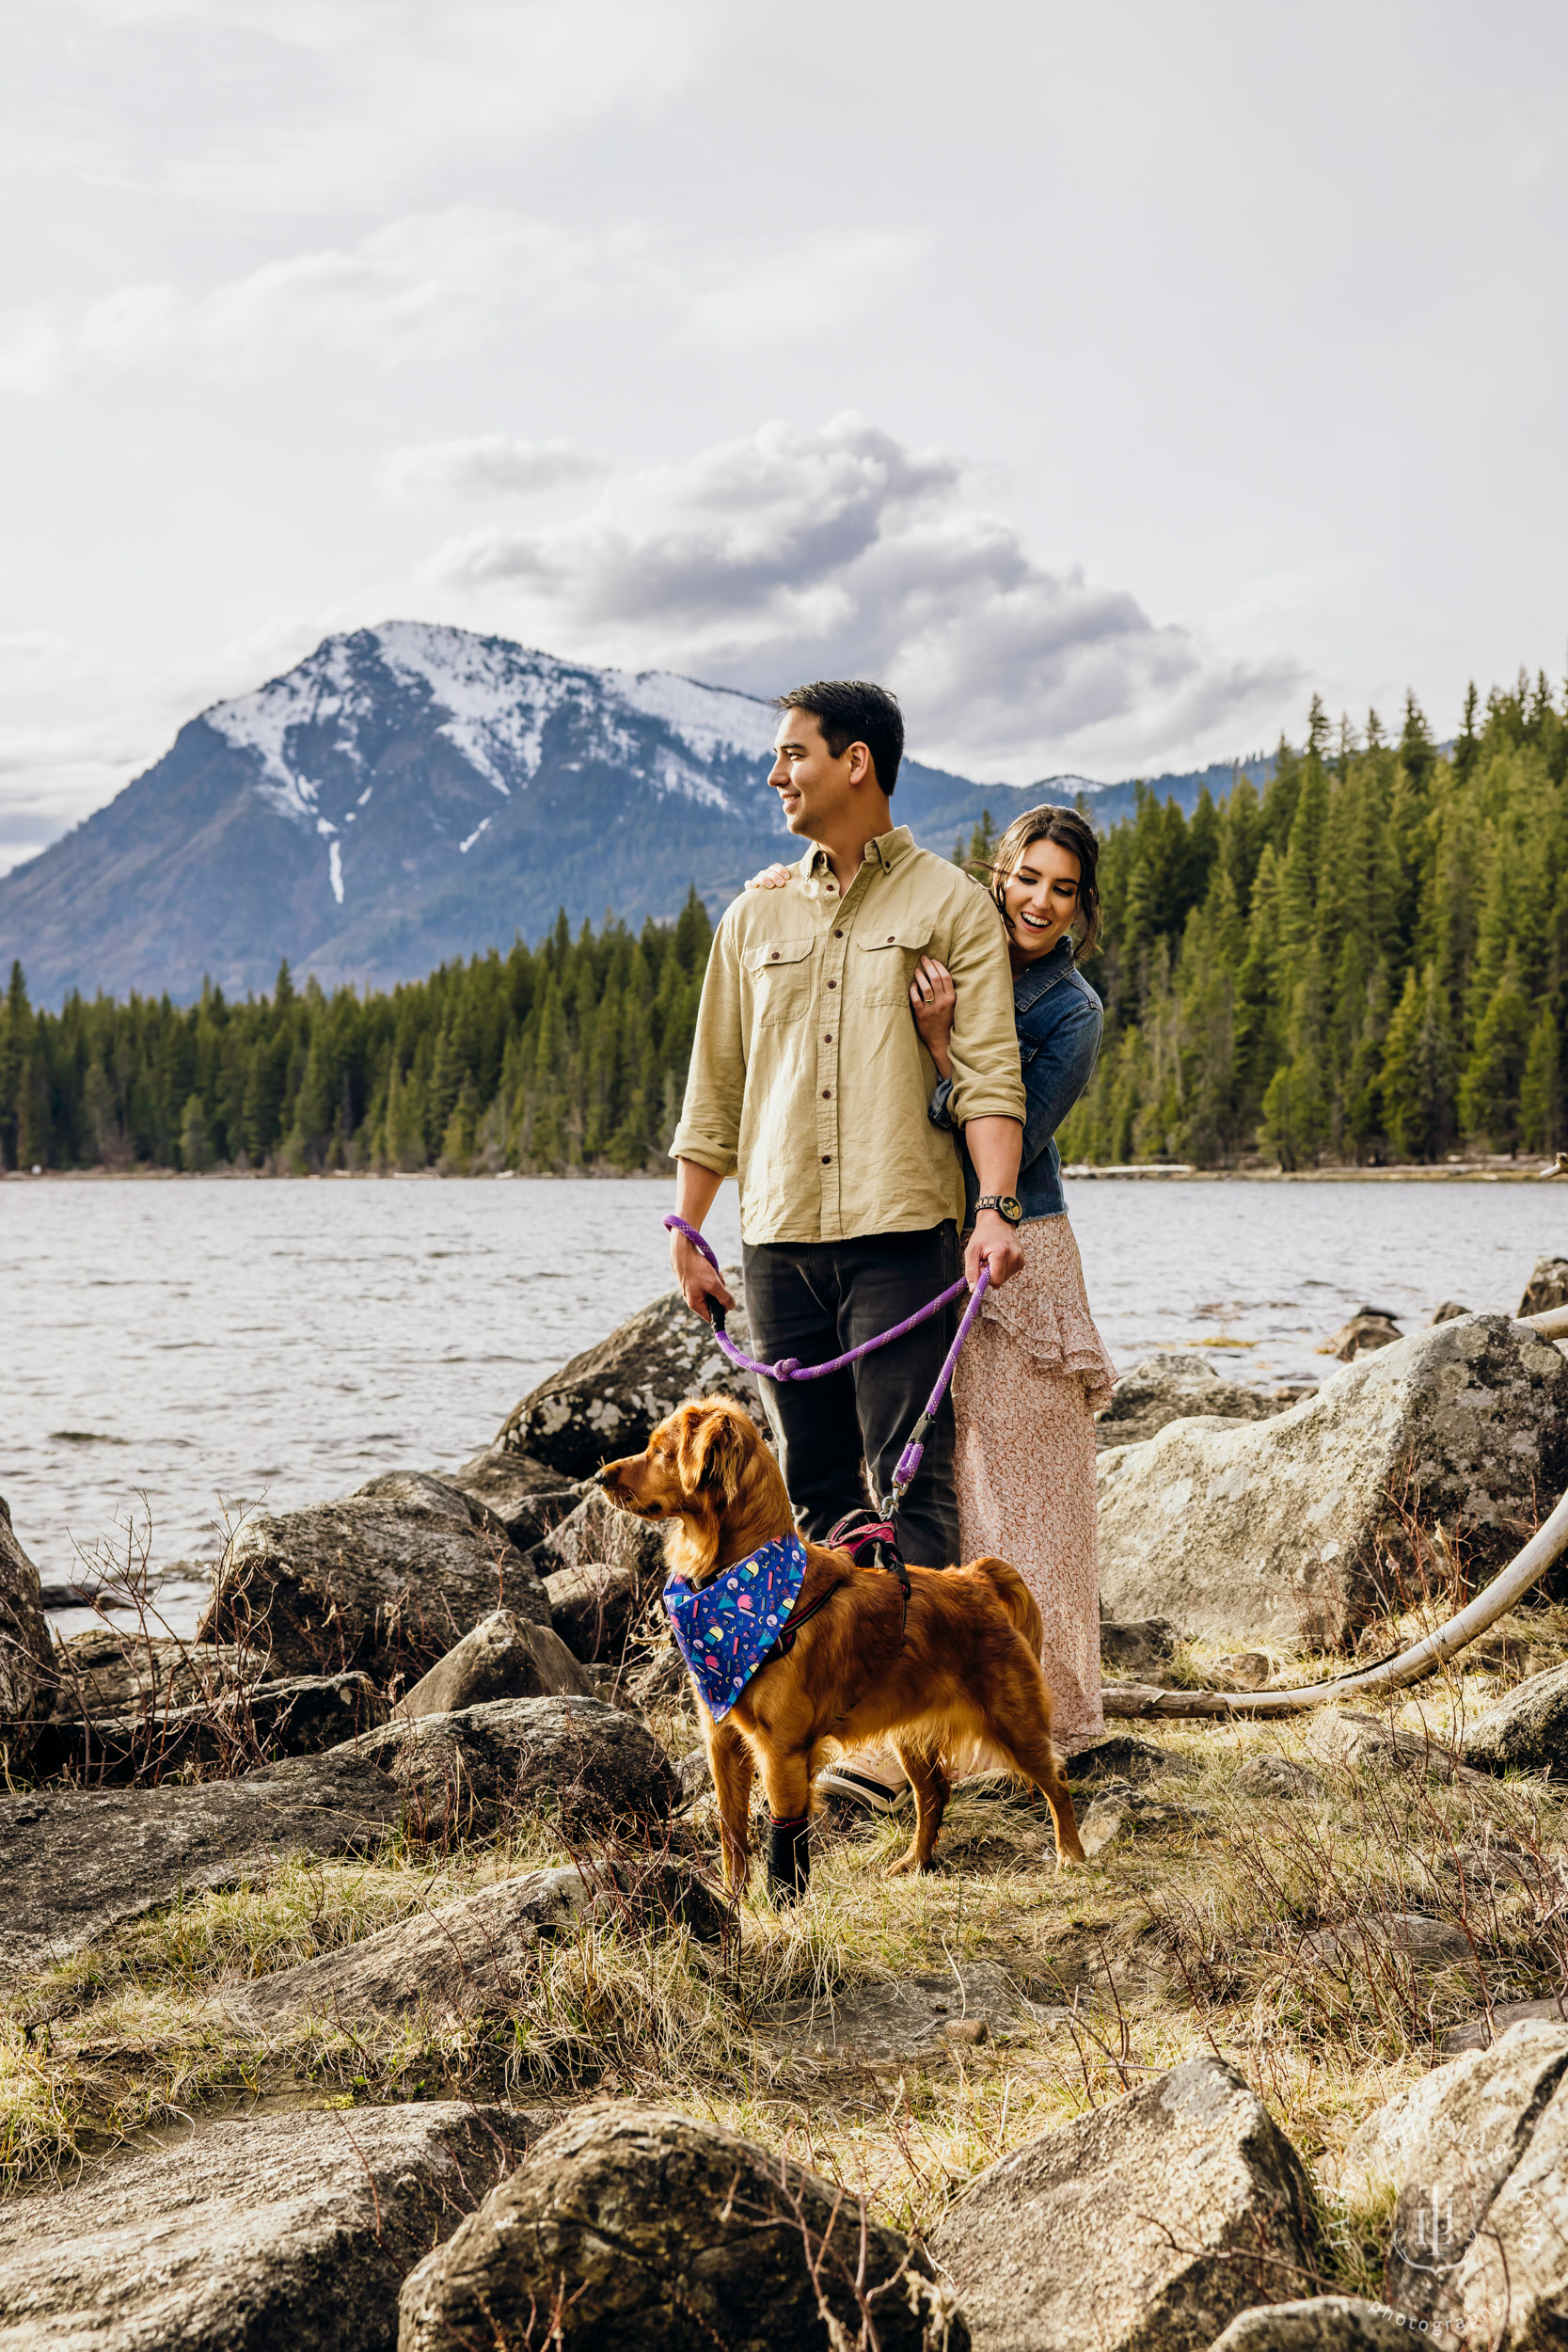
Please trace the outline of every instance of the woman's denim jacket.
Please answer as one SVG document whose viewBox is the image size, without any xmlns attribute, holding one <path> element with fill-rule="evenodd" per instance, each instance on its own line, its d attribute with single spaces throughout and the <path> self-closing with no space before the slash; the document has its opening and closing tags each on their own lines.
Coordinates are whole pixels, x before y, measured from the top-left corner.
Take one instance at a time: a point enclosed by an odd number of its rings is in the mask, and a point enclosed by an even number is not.
<svg viewBox="0 0 1568 2352">
<path fill-rule="evenodd" d="M 1013 986 L 1022 1070 L 1027 1097 L 1022 1160 L 1017 1191 L 1026 1220 L 1066 1214 L 1054 1133 L 1090 1081 L 1097 1058 L 1103 1021 L 1101 999 L 1073 965 L 1070 941 L 1065 938 L 1047 957 L 1018 973 Z M 932 1123 L 950 1129 L 951 1079 L 940 1080 L 927 1111 Z M 966 1221 L 972 1222 L 980 1186 L 965 1151 Z"/>
</svg>

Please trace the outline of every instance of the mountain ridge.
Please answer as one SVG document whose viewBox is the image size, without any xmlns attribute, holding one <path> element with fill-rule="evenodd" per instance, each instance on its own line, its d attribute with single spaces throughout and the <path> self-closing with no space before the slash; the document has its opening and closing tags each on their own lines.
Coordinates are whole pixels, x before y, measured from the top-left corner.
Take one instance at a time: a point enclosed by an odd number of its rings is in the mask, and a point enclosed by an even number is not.
<svg viewBox="0 0 1568 2352">
<path fill-rule="evenodd" d="M 37 1002 L 102 990 L 195 997 L 207 978 L 232 995 L 267 988 L 285 956 L 299 977 L 380 987 L 420 977 L 440 962 L 544 932 L 563 905 L 570 920 L 673 915 L 692 883 L 714 913 L 762 862 L 796 851 L 764 782 L 776 716 L 767 701 L 666 672 L 598 669 L 492 637 L 436 624 L 397 621 L 328 637 L 300 663 L 248 693 L 215 703 L 182 726 L 170 750 L 71 833 L 0 880 L 0 961 L 21 961 Z M 1132 806 L 1136 787 L 1059 776 L 1030 787 L 982 785 L 906 758 L 894 807 L 924 844 L 944 851 L 990 808 L 999 823 L 1034 798 L 1083 796 L 1097 819 L 1110 822 Z M 1228 784 L 1231 768 L 1157 780 L 1191 806 L 1203 782 Z"/>
</svg>

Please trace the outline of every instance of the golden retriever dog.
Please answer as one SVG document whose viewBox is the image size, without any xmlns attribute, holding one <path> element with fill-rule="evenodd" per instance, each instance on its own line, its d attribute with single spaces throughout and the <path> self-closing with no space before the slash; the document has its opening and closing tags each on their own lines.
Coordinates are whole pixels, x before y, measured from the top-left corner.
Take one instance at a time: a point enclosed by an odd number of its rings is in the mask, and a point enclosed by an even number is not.
<svg viewBox="0 0 1568 2352">
<path fill-rule="evenodd" d="M 1057 1861 L 1084 1859 L 1069 1791 L 1051 1737 L 1052 1704 L 1038 1661 L 1043 1629 L 1035 1603 L 1016 1570 L 996 1557 L 941 1571 L 911 1566 L 907 1621 L 897 1576 L 810 1543 L 805 1576 L 790 1617 L 799 1633 L 770 1652 L 722 1720 L 715 1721 L 697 1688 L 699 1709 L 721 1816 L 725 1883 L 733 1898 L 743 1889 L 748 1870 L 748 1821 L 753 1772 L 759 1764 L 774 1828 L 769 1876 L 787 1892 L 797 1891 L 806 1876 L 804 1834 L 816 1776 L 831 1752 L 890 1740 L 914 1789 L 915 1834 L 892 1874 L 929 1867 L 950 1789 L 941 1757 L 984 1745 L 1043 1792 L 1053 1816 Z M 667 1521 L 667 1565 L 696 1590 L 772 1541 L 795 1534 L 792 1509 L 777 1462 L 747 1413 L 725 1399 L 687 1403 L 656 1429 L 644 1452 L 609 1464 L 597 1475 L 608 1499 L 639 1518 Z"/>
</svg>

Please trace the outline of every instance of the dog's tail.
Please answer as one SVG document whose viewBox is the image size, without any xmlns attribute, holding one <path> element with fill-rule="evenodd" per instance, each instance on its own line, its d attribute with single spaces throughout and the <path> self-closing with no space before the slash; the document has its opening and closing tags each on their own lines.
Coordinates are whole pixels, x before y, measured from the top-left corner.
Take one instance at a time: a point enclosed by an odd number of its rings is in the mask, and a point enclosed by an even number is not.
<svg viewBox="0 0 1568 2352">
<path fill-rule="evenodd" d="M 971 1572 L 986 1577 L 1015 1627 L 1024 1638 L 1037 1659 L 1043 1649 L 1043 1626 L 1036 1601 L 1019 1572 L 1008 1563 L 996 1556 L 986 1556 L 971 1564 Z"/>
</svg>

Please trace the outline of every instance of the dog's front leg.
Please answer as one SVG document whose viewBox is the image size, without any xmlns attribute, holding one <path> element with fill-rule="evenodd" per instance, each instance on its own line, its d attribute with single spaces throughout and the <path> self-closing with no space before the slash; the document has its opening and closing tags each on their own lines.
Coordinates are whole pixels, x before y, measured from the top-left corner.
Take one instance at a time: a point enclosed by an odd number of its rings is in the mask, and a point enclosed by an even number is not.
<svg viewBox="0 0 1568 2352">
<path fill-rule="evenodd" d="M 809 1880 L 809 1825 L 811 1776 L 807 1751 L 781 1753 L 769 1747 L 764 1750 L 763 1770 L 770 1817 L 768 1867 L 769 1892 L 776 1900 L 792 1900 L 805 1892 Z"/>
<path fill-rule="evenodd" d="M 726 1889 L 732 1900 L 738 1901 L 746 1883 L 749 1866 L 749 1809 L 755 1763 L 749 1744 L 730 1723 L 717 1724 L 703 1710 L 708 1762 L 720 1813 L 722 1869 Z"/>
</svg>

